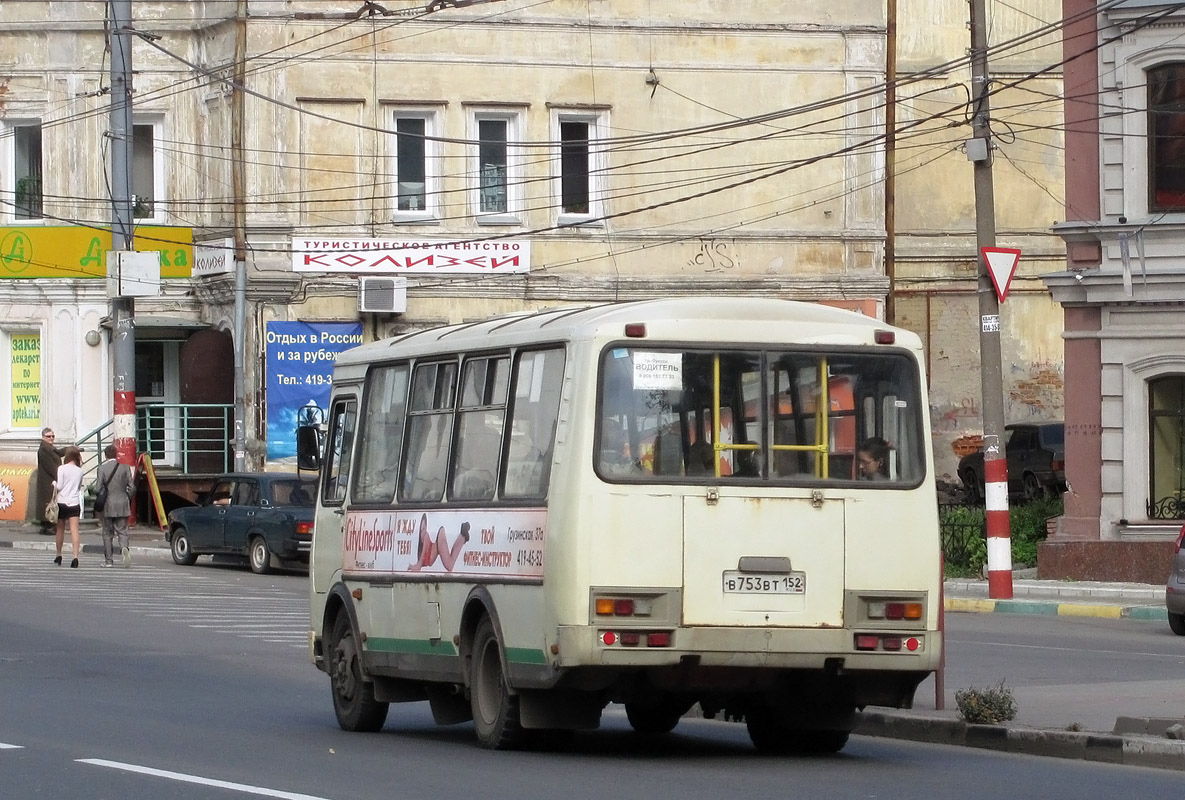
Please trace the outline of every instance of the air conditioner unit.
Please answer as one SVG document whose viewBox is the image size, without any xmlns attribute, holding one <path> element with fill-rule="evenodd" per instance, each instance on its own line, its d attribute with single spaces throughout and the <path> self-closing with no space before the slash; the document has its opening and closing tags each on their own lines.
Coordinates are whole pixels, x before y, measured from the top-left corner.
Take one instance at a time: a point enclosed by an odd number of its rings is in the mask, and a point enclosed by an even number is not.
<svg viewBox="0 0 1185 800">
<path fill-rule="evenodd" d="M 402 313 L 406 311 L 407 303 L 407 279 L 403 277 L 361 277 L 359 281 L 359 311 L 366 313 Z"/>
</svg>

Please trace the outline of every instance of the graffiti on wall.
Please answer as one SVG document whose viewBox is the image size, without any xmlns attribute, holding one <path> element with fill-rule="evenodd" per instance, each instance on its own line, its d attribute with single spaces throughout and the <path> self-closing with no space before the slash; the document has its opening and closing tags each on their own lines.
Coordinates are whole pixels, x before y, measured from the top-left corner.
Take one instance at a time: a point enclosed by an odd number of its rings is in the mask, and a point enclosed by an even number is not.
<svg viewBox="0 0 1185 800">
<path fill-rule="evenodd" d="M 734 269 L 739 265 L 739 259 L 735 251 L 735 243 L 730 240 L 699 238 L 694 246 L 694 253 L 687 263 L 688 266 L 702 269 L 706 272 L 717 272 Z"/>
</svg>

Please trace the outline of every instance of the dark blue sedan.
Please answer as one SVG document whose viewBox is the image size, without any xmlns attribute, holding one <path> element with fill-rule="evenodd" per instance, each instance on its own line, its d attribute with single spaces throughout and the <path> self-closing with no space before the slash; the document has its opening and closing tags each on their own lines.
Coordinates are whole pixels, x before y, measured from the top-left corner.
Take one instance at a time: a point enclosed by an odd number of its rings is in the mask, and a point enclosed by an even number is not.
<svg viewBox="0 0 1185 800">
<path fill-rule="evenodd" d="M 187 566 L 194 564 L 198 556 L 207 554 L 245 558 L 254 573 L 264 574 L 279 566 L 308 566 L 312 539 L 316 482 L 293 473 L 231 473 L 219 477 L 199 505 L 176 509 L 169 514 L 168 539 L 174 563 Z"/>
</svg>

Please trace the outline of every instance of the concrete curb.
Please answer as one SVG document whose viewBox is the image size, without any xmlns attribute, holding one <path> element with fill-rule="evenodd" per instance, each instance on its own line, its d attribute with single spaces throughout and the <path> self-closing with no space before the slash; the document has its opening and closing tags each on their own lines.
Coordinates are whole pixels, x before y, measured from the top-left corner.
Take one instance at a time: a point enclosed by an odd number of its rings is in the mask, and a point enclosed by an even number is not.
<svg viewBox="0 0 1185 800">
<path fill-rule="evenodd" d="M 50 552 L 55 551 L 55 543 L 51 537 L 46 537 L 47 541 L 0 541 L 0 548 L 10 548 L 16 550 L 26 550 Z M 171 553 L 168 548 L 141 546 L 131 544 L 129 548 L 134 558 L 141 557 L 171 559 Z M 96 554 L 101 557 L 103 553 L 103 544 L 83 543 L 81 547 L 82 552 L 88 554 Z M 63 549 L 64 554 L 71 549 L 68 539 Z"/>
<path fill-rule="evenodd" d="M 1026 614 L 1035 615 L 1090 617 L 1117 619 L 1126 618 L 1148 621 L 1167 621 L 1167 611 L 1163 606 L 1141 605 L 1118 605 L 1032 600 L 992 600 L 977 598 L 947 597 L 943 599 L 945 610 L 951 612 Z"/>
<path fill-rule="evenodd" d="M 946 718 L 912 714 L 907 715 L 883 711 L 866 711 L 858 714 L 854 733 L 867 736 L 900 739 L 936 744 L 976 747 L 1004 752 L 1185 771 L 1185 741 L 1144 736 L 1106 734 L 1089 732 L 1012 728 L 1002 725 L 977 725 Z"/>
</svg>

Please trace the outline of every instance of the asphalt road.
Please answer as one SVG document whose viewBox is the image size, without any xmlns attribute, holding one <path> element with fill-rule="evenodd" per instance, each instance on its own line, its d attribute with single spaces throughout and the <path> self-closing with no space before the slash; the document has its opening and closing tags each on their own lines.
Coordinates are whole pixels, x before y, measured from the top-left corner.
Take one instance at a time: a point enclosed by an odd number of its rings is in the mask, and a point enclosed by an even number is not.
<svg viewBox="0 0 1185 800">
<path fill-rule="evenodd" d="M 0 560 L 0 797 L 62 800 L 269 797 L 338 800 L 412 800 L 480 794 L 483 798 L 626 798 L 817 797 L 840 798 L 952 796 L 976 799 L 1017 795 L 1048 798 L 1169 797 L 1179 791 L 1181 773 L 856 737 L 839 756 L 824 758 L 768 758 L 755 755 L 742 725 L 687 719 L 673 736 L 651 740 L 635 735 L 619 711 L 607 711 L 601 730 L 579 735 L 570 748 L 559 752 L 492 753 L 476 747 L 470 726 L 436 727 L 424 703 L 394 707 L 381 734 L 346 734 L 335 726 L 326 678 L 309 664 L 305 650 L 305 580 L 298 575 L 256 576 L 244 570 L 212 567 L 180 568 L 166 562 L 139 565 L 128 571 L 53 567 L 44 554 L 2 551 Z M 1059 650 L 995 646 L 991 643 L 1031 635 L 1008 630 L 1022 620 L 960 614 L 949 621 L 958 676 L 995 675 L 994 652 L 1016 664 L 1015 649 L 1025 652 L 1025 674 L 1056 670 L 1067 655 Z M 1116 635 L 1103 625 L 1097 641 Z M 1043 677 L 1021 678 L 1039 689 Z M 1128 664 L 1143 661 L 1136 648 Z M 963 665 L 963 651 L 976 663 Z"/>
</svg>

